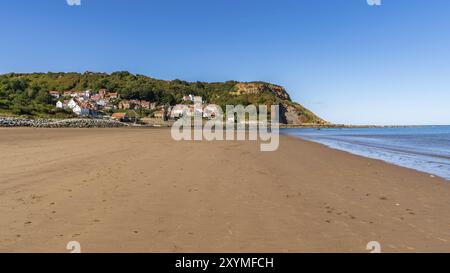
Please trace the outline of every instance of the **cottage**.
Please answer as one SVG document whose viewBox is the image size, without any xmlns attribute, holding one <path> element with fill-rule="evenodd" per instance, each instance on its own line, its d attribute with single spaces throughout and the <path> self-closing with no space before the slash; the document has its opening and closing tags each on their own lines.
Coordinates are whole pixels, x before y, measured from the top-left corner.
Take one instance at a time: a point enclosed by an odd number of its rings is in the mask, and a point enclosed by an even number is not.
<svg viewBox="0 0 450 273">
<path fill-rule="evenodd" d="M 211 119 L 215 118 L 221 114 L 221 110 L 219 106 L 215 105 L 209 105 L 205 107 L 203 111 L 203 117 L 206 118 Z"/>
<path fill-rule="evenodd" d="M 133 109 L 140 109 L 141 107 L 141 102 L 138 100 L 130 100 L 130 108 Z"/>
<path fill-rule="evenodd" d="M 56 99 L 59 99 L 60 95 L 60 92 L 58 91 L 51 91 L 49 92 L 50 96 L 51 96 Z"/>
<path fill-rule="evenodd" d="M 81 91 L 77 92 L 75 94 L 76 97 L 84 97 L 84 95 L 85 93 Z"/>
<path fill-rule="evenodd" d="M 122 100 L 119 104 L 119 109 L 123 109 L 128 110 L 126 109 L 131 109 L 131 102 L 128 100 Z"/>
<path fill-rule="evenodd" d="M 63 102 L 59 101 L 56 103 L 56 108 L 58 108 L 63 109 L 64 107 L 64 106 Z"/>
<path fill-rule="evenodd" d="M 183 117 L 185 114 L 185 113 L 189 112 L 189 109 L 187 105 L 180 105 L 180 104 L 173 107 L 170 113 L 170 117 L 174 119 L 177 118 Z"/>
<path fill-rule="evenodd" d="M 117 93 L 109 93 L 108 96 L 110 99 L 115 99 L 119 98 L 119 94 Z"/>
<path fill-rule="evenodd" d="M 166 118 L 166 112 L 163 108 L 162 110 L 157 110 L 159 111 L 154 112 L 154 116 L 155 118 L 165 120 Z"/>
<path fill-rule="evenodd" d="M 127 113 L 114 113 L 111 117 L 112 119 L 125 122 L 129 121 L 129 117 L 128 117 Z"/>
<path fill-rule="evenodd" d="M 91 95 L 91 93 L 92 93 L 90 89 L 86 90 L 84 92 L 84 97 L 89 99 Z"/>
<path fill-rule="evenodd" d="M 67 105 L 70 109 L 74 109 L 78 104 L 78 102 L 73 98 L 71 99 L 70 100 Z"/>
<path fill-rule="evenodd" d="M 116 106 L 114 104 L 107 102 L 106 103 L 103 107 L 105 110 L 111 110 L 116 109 Z"/>
<path fill-rule="evenodd" d="M 82 103 L 76 99 L 72 98 L 67 104 L 67 107 L 71 109 L 74 113 L 80 116 L 86 116 L 90 114 L 90 112 L 89 105 L 85 103 Z"/>
<path fill-rule="evenodd" d="M 107 90 L 105 89 L 100 89 L 98 93 L 99 94 L 101 98 L 105 98 L 107 93 Z"/>
<path fill-rule="evenodd" d="M 99 99 L 101 100 L 96 101 L 96 104 L 100 107 L 104 107 L 108 104 L 107 103 L 104 99 Z"/>
<path fill-rule="evenodd" d="M 141 108 L 146 109 L 151 109 L 151 103 L 148 101 L 142 101 L 140 102 Z"/>
<path fill-rule="evenodd" d="M 90 112 L 89 108 L 83 107 L 79 105 L 76 105 L 72 110 L 76 115 L 83 116 L 87 116 L 91 113 Z"/>
<path fill-rule="evenodd" d="M 89 98 L 93 101 L 98 101 L 102 98 L 100 94 L 94 94 L 96 95 L 93 95 Z"/>
</svg>

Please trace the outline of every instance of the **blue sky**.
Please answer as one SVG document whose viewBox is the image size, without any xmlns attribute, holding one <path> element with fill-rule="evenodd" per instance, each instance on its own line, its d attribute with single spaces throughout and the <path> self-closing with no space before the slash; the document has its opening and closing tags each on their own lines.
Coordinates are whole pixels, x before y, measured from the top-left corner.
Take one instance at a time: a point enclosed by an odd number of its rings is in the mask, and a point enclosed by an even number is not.
<svg viewBox="0 0 450 273">
<path fill-rule="evenodd" d="M 210 81 L 238 80 L 243 81 L 263 80 L 285 86 L 294 99 L 331 122 L 354 124 L 450 124 L 450 0 L 382 0 L 382 6 L 368 6 L 365 0 L 82 0 L 80 7 L 68 6 L 65 0 L 4 0 L 0 9 L 0 24 L 3 28 L 0 43 L 0 72 L 95 71 L 107 72 L 126 70 L 159 78 Z"/>
</svg>

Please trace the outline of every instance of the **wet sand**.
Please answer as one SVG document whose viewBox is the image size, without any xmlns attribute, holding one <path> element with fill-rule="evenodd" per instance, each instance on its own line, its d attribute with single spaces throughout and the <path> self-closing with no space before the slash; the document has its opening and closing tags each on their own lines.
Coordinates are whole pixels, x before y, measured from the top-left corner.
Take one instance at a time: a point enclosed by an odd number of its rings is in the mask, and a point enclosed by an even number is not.
<svg viewBox="0 0 450 273">
<path fill-rule="evenodd" d="M 333 150 L 317 144 L 282 135 L 278 152 L 262 153 L 257 142 L 174 142 L 170 136 L 170 130 L 108 129 L 16 129 L 0 129 L 0 252 L 68 252 L 65 245 L 70 241 L 79 241 L 83 252 L 368 252 L 365 247 L 369 241 L 379 241 L 383 252 L 450 252 L 450 183 L 430 175 Z"/>
</svg>

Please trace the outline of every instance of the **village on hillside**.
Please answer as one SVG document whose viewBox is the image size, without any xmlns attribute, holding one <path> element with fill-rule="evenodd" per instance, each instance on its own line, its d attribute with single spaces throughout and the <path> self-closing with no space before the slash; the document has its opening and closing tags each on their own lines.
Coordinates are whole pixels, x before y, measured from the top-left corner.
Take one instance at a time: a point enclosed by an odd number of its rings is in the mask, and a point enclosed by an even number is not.
<svg viewBox="0 0 450 273">
<path fill-rule="evenodd" d="M 184 96 L 182 100 L 182 104 L 177 104 L 173 106 L 165 105 L 161 105 L 157 103 L 144 100 L 134 100 L 122 99 L 119 93 L 115 92 L 111 92 L 105 89 L 100 89 L 97 93 L 89 89 L 84 91 L 50 91 L 49 94 L 55 99 L 57 108 L 73 112 L 76 115 L 81 117 L 102 118 L 108 118 L 125 122 L 140 120 L 142 118 L 149 118 L 158 119 L 162 121 L 170 120 L 174 120 L 184 116 L 192 117 L 196 114 L 200 114 L 204 119 L 211 119 L 217 116 L 219 110 L 217 106 L 209 105 L 205 106 L 206 102 L 201 97 L 192 95 Z"/>
</svg>

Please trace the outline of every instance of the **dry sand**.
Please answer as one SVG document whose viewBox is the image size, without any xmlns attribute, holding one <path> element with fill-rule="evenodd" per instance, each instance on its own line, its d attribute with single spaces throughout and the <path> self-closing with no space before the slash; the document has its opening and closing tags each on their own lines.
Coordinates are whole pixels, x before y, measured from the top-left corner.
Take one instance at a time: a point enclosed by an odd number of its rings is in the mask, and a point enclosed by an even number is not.
<svg viewBox="0 0 450 273">
<path fill-rule="evenodd" d="M 261 153 L 256 142 L 174 142 L 168 130 L 106 129 L 0 129 L 0 252 L 68 252 L 65 248 L 68 241 L 80 241 L 83 252 L 367 252 L 366 246 L 369 241 L 380 241 L 383 252 L 450 252 L 450 183 L 429 175 L 329 149 L 321 145 L 283 136 L 277 152 Z"/>
</svg>

